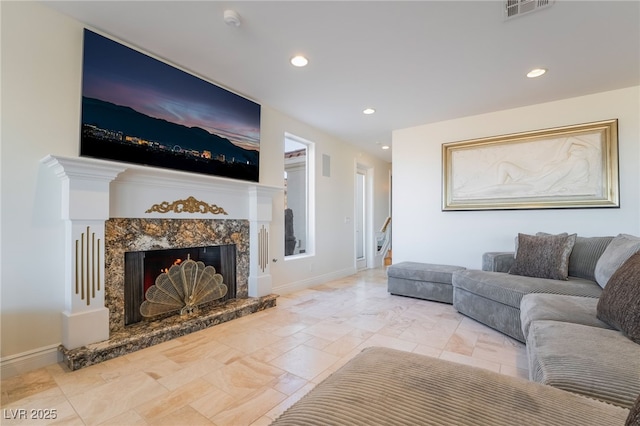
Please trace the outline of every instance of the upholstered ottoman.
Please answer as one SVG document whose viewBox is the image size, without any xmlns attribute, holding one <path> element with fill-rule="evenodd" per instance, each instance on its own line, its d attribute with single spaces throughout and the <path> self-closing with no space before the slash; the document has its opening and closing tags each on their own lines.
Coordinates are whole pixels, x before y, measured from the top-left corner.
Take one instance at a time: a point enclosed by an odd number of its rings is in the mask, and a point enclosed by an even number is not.
<svg viewBox="0 0 640 426">
<path fill-rule="evenodd" d="M 453 298 L 452 275 L 454 271 L 463 270 L 467 268 L 459 266 L 433 264 L 414 262 L 402 262 L 389 267 L 387 272 L 388 278 L 388 290 L 391 294 L 411 297 L 447 303 L 452 304 Z"/>
</svg>

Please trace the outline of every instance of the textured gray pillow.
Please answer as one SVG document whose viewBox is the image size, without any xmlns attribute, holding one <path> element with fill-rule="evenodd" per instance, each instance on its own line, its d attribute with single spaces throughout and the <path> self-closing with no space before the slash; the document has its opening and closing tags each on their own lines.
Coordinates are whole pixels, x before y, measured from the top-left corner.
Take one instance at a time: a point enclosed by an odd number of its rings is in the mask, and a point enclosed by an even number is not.
<svg viewBox="0 0 640 426">
<path fill-rule="evenodd" d="M 626 234 L 619 234 L 611 241 L 600 257 L 596 265 L 595 272 L 595 278 L 600 287 L 604 288 L 611 277 L 620 266 L 632 255 L 640 250 L 640 238 Z"/>
<path fill-rule="evenodd" d="M 616 271 L 610 278 L 599 299 L 597 306 L 597 318 L 605 322 L 616 329 L 621 331 L 628 337 L 636 343 L 640 343 L 640 251 L 628 258 Z"/>
<path fill-rule="evenodd" d="M 517 254 L 519 244 L 518 242 L 519 236 L 517 235 L 514 240 L 515 240 L 515 242 L 514 247 L 515 245 L 514 258 Z M 554 235 L 554 234 L 552 234 L 544 232 L 538 232 L 534 235 L 539 236 L 547 236 Z M 566 236 L 569 234 L 565 232 L 565 233 L 556 234 L 555 235 L 560 236 Z"/>
<path fill-rule="evenodd" d="M 592 281 L 596 281 L 595 274 L 595 270 L 597 262 L 609 244 L 613 240 L 613 236 L 597 237 L 583 237 L 577 236 L 569 261 L 569 276 L 572 276 L 587 279 Z"/>
<path fill-rule="evenodd" d="M 625 426 L 639 426 L 640 424 L 640 395 L 639 395 L 635 402 L 634 406 L 630 409 L 629 415 L 626 420 L 625 422 Z"/>
<path fill-rule="evenodd" d="M 514 263 L 509 272 L 510 274 L 527 276 L 541 278 L 564 280 L 568 280 L 568 268 L 569 258 L 576 239 L 576 234 L 544 235 L 535 236 L 524 234 L 518 234 L 518 247 Z"/>
</svg>

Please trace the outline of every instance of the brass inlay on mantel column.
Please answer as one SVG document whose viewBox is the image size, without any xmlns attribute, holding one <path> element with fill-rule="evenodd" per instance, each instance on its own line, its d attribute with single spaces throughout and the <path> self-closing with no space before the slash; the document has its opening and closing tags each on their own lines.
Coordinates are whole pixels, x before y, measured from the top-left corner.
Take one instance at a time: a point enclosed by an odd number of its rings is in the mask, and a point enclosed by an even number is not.
<svg viewBox="0 0 640 426">
<path fill-rule="evenodd" d="M 222 208 L 214 204 L 209 204 L 203 201 L 197 200 L 195 197 L 191 196 L 186 199 L 174 201 L 170 203 L 166 201 L 159 204 L 154 204 L 150 209 L 146 210 L 146 213 L 150 213 L 154 212 L 163 213 L 173 212 L 178 213 L 200 213 L 204 214 L 208 213 L 228 215 L 228 213 Z"/>
<path fill-rule="evenodd" d="M 262 272 L 264 272 L 268 264 L 269 250 L 269 234 L 264 225 L 263 224 L 258 233 L 258 262 Z"/>
<path fill-rule="evenodd" d="M 75 241 L 75 294 L 80 294 L 82 300 L 85 300 L 88 307 L 91 299 L 96 297 L 96 289 L 100 292 L 101 280 L 100 272 L 101 252 L 101 240 L 96 238 L 95 232 L 90 232 L 90 228 L 88 225 L 86 232 L 81 233 L 80 239 Z"/>
</svg>

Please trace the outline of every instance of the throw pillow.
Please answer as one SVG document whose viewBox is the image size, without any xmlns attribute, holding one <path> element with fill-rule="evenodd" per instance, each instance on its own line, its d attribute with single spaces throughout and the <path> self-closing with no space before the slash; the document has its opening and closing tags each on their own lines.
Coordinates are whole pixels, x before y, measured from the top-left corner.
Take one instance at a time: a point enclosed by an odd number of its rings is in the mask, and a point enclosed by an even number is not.
<svg viewBox="0 0 640 426">
<path fill-rule="evenodd" d="M 640 238 L 626 234 L 619 234 L 609 244 L 597 262 L 594 275 L 600 287 L 604 288 L 611 277 L 620 266 L 632 255 L 640 250 Z"/>
<path fill-rule="evenodd" d="M 630 411 L 625 423 L 625 426 L 640 426 L 640 395 L 639 395 Z"/>
<path fill-rule="evenodd" d="M 597 237 L 583 237 L 577 236 L 569 261 L 569 276 L 579 277 L 593 281 L 596 281 L 595 274 L 595 269 L 598 261 L 607 247 L 613 239 L 613 236 Z"/>
<path fill-rule="evenodd" d="M 624 262 L 612 276 L 607 285 L 603 290 L 597 305 L 597 318 L 605 322 L 616 329 L 621 331 L 628 337 L 636 343 L 640 343 L 640 252 L 634 254 Z"/>
<path fill-rule="evenodd" d="M 515 237 L 515 242 L 514 247 L 515 245 L 514 257 L 517 256 L 517 252 L 519 244 L 518 241 L 518 236 Z M 534 235 L 539 236 L 544 236 L 555 235 L 544 232 L 538 232 Z M 557 235 L 564 236 L 568 235 L 566 232 L 565 233 L 555 234 Z"/>
<path fill-rule="evenodd" d="M 536 236 L 524 234 L 518 234 L 518 247 L 515 258 L 515 261 L 509 272 L 510 274 L 527 276 L 541 278 L 564 280 L 568 280 L 568 268 L 569 258 L 576 239 L 576 234 L 566 235 L 567 234 L 553 235 L 540 235 Z"/>
</svg>

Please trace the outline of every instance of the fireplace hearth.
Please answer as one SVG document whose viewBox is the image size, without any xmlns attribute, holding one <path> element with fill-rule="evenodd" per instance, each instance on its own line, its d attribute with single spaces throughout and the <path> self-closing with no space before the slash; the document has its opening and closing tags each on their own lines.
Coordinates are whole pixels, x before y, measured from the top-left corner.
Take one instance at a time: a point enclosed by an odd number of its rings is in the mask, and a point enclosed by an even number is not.
<svg viewBox="0 0 640 426">
<path fill-rule="evenodd" d="M 63 346 L 58 347 L 64 362 L 70 370 L 75 370 L 90 366 L 192 333 L 276 306 L 277 295 L 272 294 L 260 297 L 228 300 L 219 305 L 211 306 L 200 310 L 199 312 L 183 316 L 175 315 L 156 321 L 142 321 L 131 325 L 119 331 L 110 333 L 108 340 L 72 349 L 68 349 Z"/>
</svg>

